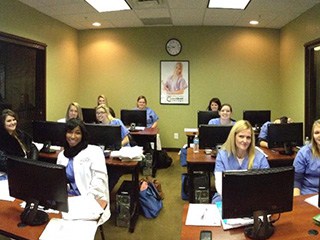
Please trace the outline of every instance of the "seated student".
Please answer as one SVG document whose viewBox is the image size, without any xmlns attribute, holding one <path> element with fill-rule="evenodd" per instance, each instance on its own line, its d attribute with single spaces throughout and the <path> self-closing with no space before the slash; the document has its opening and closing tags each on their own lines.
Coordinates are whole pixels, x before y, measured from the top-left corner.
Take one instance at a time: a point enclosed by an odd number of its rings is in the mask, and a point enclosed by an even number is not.
<svg viewBox="0 0 320 240">
<path fill-rule="evenodd" d="M 319 173 L 320 165 L 320 118 L 313 123 L 311 134 L 311 143 L 304 146 L 299 150 L 294 160 L 293 165 L 295 169 L 294 186 L 294 197 L 301 194 L 303 195 L 308 194 L 317 193 L 319 188 L 319 183 L 320 171 Z"/>
<path fill-rule="evenodd" d="M 36 147 L 32 142 L 32 138 L 28 134 L 21 130 L 17 128 L 18 120 L 17 116 L 15 112 L 9 109 L 4 109 L 1 116 L 0 137 L 0 171 L 5 172 L 7 171 L 6 163 L 7 155 L 11 155 L 21 157 L 37 160 L 38 158 L 38 151 Z"/>
<path fill-rule="evenodd" d="M 219 109 L 219 113 L 220 117 L 219 118 L 215 118 L 211 119 L 208 123 L 210 125 L 234 125 L 235 123 L 235 121 L 231 118 L 232 112 L 232 108 L 230 104 L 222 104 L 220 111 Z"/>
<path fill-rule="evenodd" d="M 105 159 L 103 152 L 99 146 L 92 145 L 88 144 L 88 134 L 84 124 L 80 119 L 72 118 L 66 122 L 66 131 L 65 135 L 66 139 L 64 150 L 58 154 L 57 163 L 66 167 L 66 173 L 68 180 L 68 195 L 78 196 L 81 195 L 103 200 L 107 202 L 107 206 L 102 216 L 99 221 L 99 224 L 101 224 L 109 219 L 110 215 L 110 202 L 108 180 L 108 174 L 106 166 Z"/>
<path fill-rule="evenodd" d="M 83 121 L 83 117 L 82 110 L 79 104 L 80 103 L 75 102 L 71 102 L 73 103 L 70 103 L 67 109 L 66 113 L 65 118 L 59 119 L 58 122 L 65 122 L 70 119 L 73 118 L 77 118 Z"/>
<path fill-rule="evenodd" d="M 153 128 L 157 127 L 159 117 L 157 115 L 151 108 L 147 107 L 147 101 L 146 97 L 141 95 L 137 99 L 137 105 L 136 109 L 142 110 L 146 110 L 147 116 L 147 128 Z"/>
<path fill-rule="evenodd" d="M 105 95 L 102 94 L 98 96 L 97 101 L 97 106 L 102 105 L 100 104 L 105 104 L 109 109 L 109 111 L 111 115 L 111 116 L 115 118 L 116 116 L 114 111 L 108 104 L 107 97 L 106 99 Z"/>
<path fill-rule="evenodd" d="M 129 146 L 129 132 L 120 119 L 115 118 L 110 114 L 109 109 L 105 104 L 102 104 L 96 107 L 96 116 L 97 120 L 100 124 L 109 125 L 119 125 L 121 126 L 121 130 L 122 146 Z"/>
<path fill-rule="evenodd" d="M 255 149 L 255 143 L 254 132 L 251 125 L 248 121 L 244 120 L 238 120 L 232 128 L 225 143 L 223 144 L 221 149 L 218 152 L 216 160 L 214 173 L 215 175 L 215 184 L 217 192 L 212 199 L 212 203 L 219 201 L 221 201 L 222 185 L 222 172 L 229 170 L 259 169 L 260 168 L 269 168 L 269 164 L 264 154 L 259 151 Z"/>
<path fill-rule="evenodd" d="M 269 121 L 265 123 L 261 126 L 260 132 L 258 136 L 258 143 L 257 145 L 259 146 L 268 148 L 268 127 L 272 122 Z M 293 122 L 292 119 L 285 116 L 284 116 L 275 120 L 273 123 L 279 124 L 282 123 L 289 123 Z"/>
<path fill-rule="evenodd" d="M 219 98 L 213 97 L 215 98 L 212 98 L 209 102 L 208 106 L 206 110 L 209 111 L 218 111 L 220 110 L 222 105 L 221 106 L 221 102 Z"/>
</svg>

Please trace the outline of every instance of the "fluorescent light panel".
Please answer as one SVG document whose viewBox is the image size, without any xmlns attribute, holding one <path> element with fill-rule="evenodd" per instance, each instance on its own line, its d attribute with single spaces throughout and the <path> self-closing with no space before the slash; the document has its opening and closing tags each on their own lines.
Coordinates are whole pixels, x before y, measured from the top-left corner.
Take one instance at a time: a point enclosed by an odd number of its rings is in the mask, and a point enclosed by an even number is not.
<svg viewBox="0 0 320 240">
<path fill-rule="evenodd" d="M 84 0 L 88 3 L 99 12 L 115 11 L 124 10 L 130 10 L 130 7 L 125 0 Z"/>
<path fill-rule="evenodd" d="M 251 0 L 210 0 L 209 3 L 208 8 L 218 8 L 235 9 L 245 9 L 247 5 L 248 5 Z"/>
</svg>

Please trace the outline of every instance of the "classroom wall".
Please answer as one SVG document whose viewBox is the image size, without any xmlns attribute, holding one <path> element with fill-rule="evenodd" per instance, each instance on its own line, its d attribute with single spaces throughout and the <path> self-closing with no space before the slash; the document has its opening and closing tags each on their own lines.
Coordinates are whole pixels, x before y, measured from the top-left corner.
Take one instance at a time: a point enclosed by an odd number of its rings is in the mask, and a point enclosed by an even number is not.
<svg viewBox="0 0 320 240">
<path fill-rule="evenodd" d="M 280 73 L 281 101 L 282 109 L 284 109 L 297 121 L 304 121 L 305 87 L 305 61 L 304 44 L 314 40 L 320 38 L 320 4 L 317 5 L 281 29 L 280 38 Z"/>
<path fill-rule="evenodd" d="M 137 97 L 144 94 L 147 98 L 149 106 L 156 111 L 160 118 L 159 125 L 163 147 L 180 147 L 187 141 L 183 131 L 185 127 L 196 127 L 196 110 L 205 110 L 208 104 L 209 99 L 215 96 L 219 97 L 223 103 L 229 103 L 233 106 L 235 119 L 241 119 L 243 109 L 271 109 L 274 114 L 278 112 L 279 91 L 277 86 L 279 82 L 279 30 L 269 29 L 222 27 L 159 27 L 155 28 L 113 29 L 79 31 L 80 81 L 79 98 L 81 103 L 86 106 L 94 106 L 97 97 L 101 92 L 108 97 L 108 101 L 118 116 L 121 108 L 131 108 L 135 107 Z M 160 60 L 188 60 L 190 64 L 190 105 L 160 105 Z M 183 46 L 181 54 L 175 57 L 169 56 L 165 50 L 165 43 L 172 37 L 178 38 Z M 173 139 L 174 133 L 179 133 L 179 140 Z"/>
<path fill-rule="evenodd" d="M 183 131 L 183 127 L 196 127 L 196 110 L 206 108 L 209 99 L 214 96 L 220 97 L 222 101 L 232 104 L 234 111 L 234 118 L 241 119 L 243 109 L 272 109 L 272 119 L 285 113 L 298 120 L 303 120 L 304 109 L 304 55 L 303 44 L 320 36 L 319 13 L 320 4 L 280 30 L 251 28 L 217 27 L 166 27 L 125 29 L 109 29 L 78 31 L 38 12 L 16 0 L 1 0 L 0 5 L 0 31 L 39 41 L 48 45 L 47 52 L 47 120 L 55 120 L 64 116 L 67 105 L 72 101 L 77 101 L 86 107 L 95 105 L 97 95 L 102 93 L 108 96 L 110 105 L 115 109 L 118 116 L 121 108 L 134 108 L 137 96 L 143 93 L 148 99 L 149 106 L 157 112 L 161 119 L 159 125 L 163 147 L 181 147 L 186 141 Z M 190 105 L 161 105 L 159 100 L 160 60 L 188 60 L 190 64 Z M 172 37 L 179 38 L 183 45 L 182 53 L 176 57 L 170 57 L 166 52 L 164 47 L 167 40 Z M 179 140 L 174 140 L 172 135 L 179 132 Z"/>
<path fill-rule="evenodd" d="M 67 105 L 72 101 L 77 100 L 78 86 L 78 72 L 79 68 L 78 63 L 78 32 L 74 29 L 35 10 L 15 0 L 0 0 L 0 31 L 41 42 L 47 45 L 47 102 L 47 118 L 50 120 L 55 120 L 65 116 Z"/>
</svg>

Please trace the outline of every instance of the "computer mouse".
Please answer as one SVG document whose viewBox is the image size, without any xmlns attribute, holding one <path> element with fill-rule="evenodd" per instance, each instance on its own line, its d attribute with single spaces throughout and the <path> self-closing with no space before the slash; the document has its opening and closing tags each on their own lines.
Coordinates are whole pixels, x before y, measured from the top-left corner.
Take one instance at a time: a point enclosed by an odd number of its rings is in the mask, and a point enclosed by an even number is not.
<svg viewBox="0 0 320 240">
<path fill-rule="evenodd" d="M 318 231 L 314 229 L 310 229 L 308 232 L 309 235 L 318 235 Z"/>
</svg>

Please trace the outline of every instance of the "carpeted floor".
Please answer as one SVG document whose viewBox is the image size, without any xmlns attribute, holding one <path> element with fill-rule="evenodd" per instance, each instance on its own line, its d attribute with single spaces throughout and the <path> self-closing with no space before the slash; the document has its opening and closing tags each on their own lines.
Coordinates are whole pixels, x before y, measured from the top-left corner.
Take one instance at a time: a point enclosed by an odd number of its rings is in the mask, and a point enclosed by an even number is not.
<svg viewBox="0 0 320 240">
<path fill-rule="evenodd" d="M 142 215 L 139 216 L 134 233 L 129 233 L 127 228 L 119 227 L 115 226 L 115 213 L 103 226 L 105 235 L 107 240 L 144 240 L 148 239 L 157 240 L 171 240 L 180 239 L 182 210 L 184 202 L 181 198 L 181 173 L 186 172 L 186 168 L 180 166 L 179 157 L 178 152 L 169 152 L 168 154 L 172 157 L 173 163 L 168 169 L 158 169 L 156 177 L 161 183 L 162 188 L 166 198 L 162 201 L 164 206 L 157 218 L 153 219 L 147 219 Z M 131 178 L 131 175 L 125 175 L 120 180 L 111 195 L 111 209 L 114 209 L 115 190 L 121 185 L 122 180 Z M 98 231 L 94 240 L 100 240 L 101 238 Z"/>
</svg>

